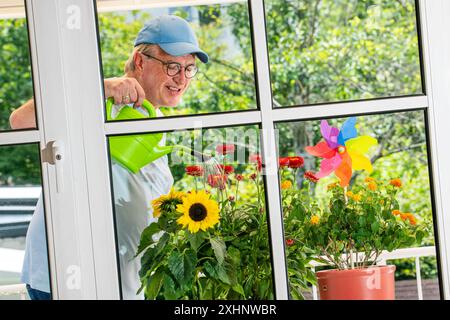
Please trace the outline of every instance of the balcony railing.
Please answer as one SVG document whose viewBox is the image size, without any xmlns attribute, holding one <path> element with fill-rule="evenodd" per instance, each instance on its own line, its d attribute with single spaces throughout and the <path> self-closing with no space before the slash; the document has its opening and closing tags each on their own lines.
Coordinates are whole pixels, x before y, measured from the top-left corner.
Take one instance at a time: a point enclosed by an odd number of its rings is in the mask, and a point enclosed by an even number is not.
<svg viewBox="0 0 450 320">
<path fill-rule="evenodd" d="M 385 251 L 380 255 L 376 265 L 386 265 L 388 260 L 401 259 L 408 259 L 413 258 L 415 259 L 416 279 L 418 298 L 419 300 L 423 300 L 422 280 L 421 275 L 421 271 L 420 258 L 423 257 L 436 256 L 436 250 L 435 246 L 429 246 L 425 247 L 421 247 L 401 249 L 395 250 L 391 252 Z M 314 300 L 318 300 L 318 294 L 317 287 L 313 285 L 312 290 L 312 295 Z M 314 262 L 312 269 L 314 273 L 316 267 L 325 265 L 325 264 Z M 357 253 L 360 258 L 365 255 L 362 253 Z M 356 259 L 356 254 L 354 254 L 353 261 L 357 260 Z"/>
<path fill-rule="evenodd" d="M 423 298 L 420 258 L 423 257 L 436 256 L 435 246 L 429 246 L 427 247 L 422 247 L 402 249 L 396 250 L 392 252 L 383 252 L 380 256 L 380 258 L 377 265 L 386 265 L 387 260 L 402 259 L 408 259 L 413 258 L 415 259 L 416 277 L 418 296 L 419 300 L 423 300 Z M 19 295 L 21 300 L 25 300 L 27 293 L 26 289 L 25 284 L 17 284 L 13 285 L 0 286 L 0 298 L 3 296 Z M 313 286 L 312 294 L 314 300 L 318 300 L 318 295 L 317 288 Z M 316 266 L 324 265 L 315 262 L 312 268 L 314 272 Z"/>
<path fill-rule="evenodd" d="M 27 298 L 27 294 L 26 285 L 24 284 L 16 284 L 12 285 L 8 285 L 0 286 L 0 301 L 2 297 L 18 295 L 20 298 L 20 300 L 26 300 Z"/>
</svg>

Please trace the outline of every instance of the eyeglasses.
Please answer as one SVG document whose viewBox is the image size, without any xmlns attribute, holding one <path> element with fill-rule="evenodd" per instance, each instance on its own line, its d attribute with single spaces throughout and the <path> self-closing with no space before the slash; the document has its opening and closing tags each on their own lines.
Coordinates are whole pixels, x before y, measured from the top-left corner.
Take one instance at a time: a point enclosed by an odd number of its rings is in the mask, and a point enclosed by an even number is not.
<svg viewBox="0 0 450 320">
<path fill-rule="evenodd" d="M 181 64 L 174 62 L 166 62 L 147 54 L 141 52 L 141 54 L 142 54 L 148 58 L 150 58 L 158 61 L 164 65 L 166 73 L 170 76 L 173 77 L 180 73 L 183 67 Z M 186 78 L 190 79 L 194 77 L 198 72 L 198 68 L 195 64 L 191 64 L 184 67 L 185 73 Z"/>
</svg>

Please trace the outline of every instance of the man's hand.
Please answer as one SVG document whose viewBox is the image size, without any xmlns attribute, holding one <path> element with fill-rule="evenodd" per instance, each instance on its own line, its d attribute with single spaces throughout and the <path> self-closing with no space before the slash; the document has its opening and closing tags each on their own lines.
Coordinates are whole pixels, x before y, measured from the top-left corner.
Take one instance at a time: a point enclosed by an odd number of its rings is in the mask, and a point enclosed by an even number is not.
<svg viewBox="0 0 450 320">
<path fill-rule="evenodd" d="M 135 106 L 141 106 L 145 97 L 145 92 L 141 86 L 135 78 L 127 77 L 117 77 L 119 78 L 104 79 L 105 94 L 106 98 L 113 97 L 115 104 L 128 104 L 133 102 Z"/>
</svg>

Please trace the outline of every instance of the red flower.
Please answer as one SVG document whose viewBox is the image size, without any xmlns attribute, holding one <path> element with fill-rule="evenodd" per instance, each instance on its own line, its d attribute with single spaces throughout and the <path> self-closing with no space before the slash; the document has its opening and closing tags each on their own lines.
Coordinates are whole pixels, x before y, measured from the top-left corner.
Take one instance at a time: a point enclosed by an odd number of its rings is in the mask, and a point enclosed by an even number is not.
<svg viewBox="0 0 450 320">
<path fill-rule="evenodd" d="M 261 171 L 262 166 L 262 162 L 261 157 L 259 154 L 254 154 L 249 156 L 249 162 L 258 164 L 257 165 L 257 170 L 260 171 Z"/>
<path fill-rule="evenodd" d="M 306 171 L 304 175 L 304 178 L 314 183 L 317 183 L 319 180 L 319 178 L 315 176 L 315 174 L 311 171 Z"/>
<path fill-rule="evenodd" d="M 227 176 L 226 175 L 214 174 L 210 174 L 208 177 L 207 181 L 210 186 L 214 188 L 218 188 L 222 190 L 225 189 L 226 184 L 227 180 Z"/>
<path fill-rule="evenodd" d="M 279 158 L 279 164 L 280 168 L 283 168 L 288 166 L 289 164 L 289 157 L 282 157 L 284 158 Z"/>
<path fill-rule="evenodd" d="M 236 199 L 235 198 L 233 195 L 230 195 L 228 198 L 229 201 L 232 202 Z"/>
<path fill-rule="evenodd" d="M 231 144 L 224 144 L 222 145 L 217 145 L 216 148 L 216 152 L 219 154 L 223 155 L 227 154 L 232 153 L 235 151 L 235 145 Z"/>
<path fill-rule="evenodd" d="M 294 239 L 286 239 L 286 244 L 287 246 L 291 246 L 295 243 Z"/>
<path fill-rule="evenodd" d="M 223 171 L 226 175 L 230 174 L 234 172 L 234 170 L 233 166 L 229 165 L 224 165 L 220 164 L 219 166 L 221 171 Z"/>
<path fill-rule="evenodd" d="M 250 175 L 250 179 L 255 180 L 257 176 L 257 175 L 258 174 L 254 173 Z"/>
<path fill-rule="evenodd" d="M 292 157 L 288 157 L 289 161 L 288 164 L 289 168 L 299 168 L 303 166 L 304 164 L 304 158 L 299 156 L 296 156 Z"/>
<path fill-rule="evenodd" d="M 244 176 L 240 174 L 236 174 L 235 176 L 236 180 L 241 181 L 244 179 Z"/>
<path fill-rule="evenodd" d="M 197 165 L 192 165 L 194 166 L 187 166 L 185 169 L 186 174 L 193 176 L 202 176 L 203 174 L 203 168 L 201 166 Z"/>
</svg>

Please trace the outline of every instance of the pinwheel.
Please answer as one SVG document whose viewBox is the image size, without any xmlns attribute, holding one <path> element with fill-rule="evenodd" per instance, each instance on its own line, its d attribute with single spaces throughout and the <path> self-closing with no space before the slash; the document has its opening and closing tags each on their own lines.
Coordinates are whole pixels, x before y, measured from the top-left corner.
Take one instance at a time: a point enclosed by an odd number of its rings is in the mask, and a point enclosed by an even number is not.
<svg viewBox="0 0 450 320">
<path fill-rule="evenodd" d="M 304 149 L 310 154 L 317 157 L 323 158 L 320 166 L 320 170 L 315 176 L 321 178 L 329 175 L 334 172 L 336 176 L 340 179 L 340 183 L 343 188 L 349 185 L 353 170 L 364 170 L 371 174 L 373 168 L 369 158 L 366 155 L 371 147 L 376 146 L 378 143 L 376 139 L 370 136 L 357 136 L 357 132 L 355 127 L 356 121 L 356 117 L 350 117 L 343 125 L 341 129 L 330 126 L 326 120 L 321 120 L 321 132 L 324 139 L 314 146 L 308 146 Z"/>
</svg>

